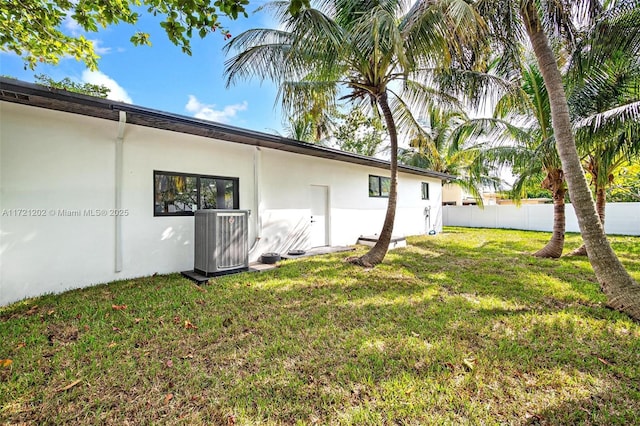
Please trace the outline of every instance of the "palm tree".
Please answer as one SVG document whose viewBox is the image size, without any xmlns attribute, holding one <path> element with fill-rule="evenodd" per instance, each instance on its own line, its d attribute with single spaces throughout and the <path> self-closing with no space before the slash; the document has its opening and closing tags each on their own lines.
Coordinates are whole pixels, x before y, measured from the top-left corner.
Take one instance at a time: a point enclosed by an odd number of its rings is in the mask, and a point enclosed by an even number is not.
<svg viewBox="0 0 640 426">
<path fill-rule="evenodd" d="M 442 0 L 417 3 L 407 12 L 402 0 L 321 0 L 316 8 L 297 5 L 291 15 L 288 2 L 277 2 L 266 5 L 279 17 L 283 29 L 253 29 L 239 35 L 227 45 L 227 51 L 239 52 L 226 62 L 227 83 L 231 84 L 243 78 L 255 77 L 272 80 L 280 85 L 280 96 L 285 110 L 302 111 L 320 98 L 322 106 L 334 106 L 338 97 L 361 104 L 367 104 L 377 109 L 385 121 L 390 143 L 390 167 L 391 181 L 386 216 L 376 245 L 367 253 L 352 262 L 366 266 L 376 265 L 384 259 L 391 239 L 397 202 L 397 174 L 398 128 L 417 124 L 412 113 L 418 114 L 441 93 L 431 91 L 425 84 L 427 68 L 432 68 L 434 64 L 445 64 L 452 55 L 463 50 L 456 47 L 473 33 L 478 19 L 472 7 L 462 0 Z"/>
<path fill-rule="evenodd" d="M 558 40 L 571 49 L 576 38 L 577 31 L 575 22 L 594 21 L 603 11 L 603 3 L 593 0 L 479 0 L 475 5 L 490 27 L 491 42 L 499 43 L 503 48 L 501 58 L 506 67 L 507 62 L 518 63 L 519 42 L 525 37 L 531 44 L 549 96 L 553 130 L 567 185 L 590 261 L 600 285 L 608 299 L 608 306 L 626 313 L 636 320 L 640 320 L 640 287 L 626 271 L 609 244 L 597 214 L 596 207 L 583 170 L 576 146 L 568 104 L 557 59 L 550 40 Z M 619 3 L 634 5 L 636 1 L 620 1 Z"/>
<path fill-rule="evenodd" d="M 299 117 L 289 117 L 284 125 L 284 136 L 288 138 L 304 142 L 312 143 L 317 141 L 314 140 L 315 134 L 312 122 L 305 116 Z"/>
<path fill-rule="evenodd" d="M 420 128 L 409 142 L 410 149 L 400 149 L 400 163 L 408 165 L 418 167 L 456 176 L 450 183 L 460 186 L 466 192 L 472 195 L 480 206 L 482 206 L 482 189 L 486 187 L 497 188 L 501 182 L 496 170 L 488 166 L 483 153 L 489 148 L 487 142 L 479 142 L 470 137 L 472 133 L 462 131 L 469 122 L 468 116 L 462 109 L 434 107 L 429 108 Z"/>
<path fill-rule="evenodd" d="M 606 190 L 613 185 L 616 170 L 640 154 L 640 84 L 640 25 L 627 29 L 625 23 L 635 15 L 640 15 L 640 4 L 633 9 L 611 10 L 586 32 L 582 41 L 574 52 L 569 70 L 572 84 L 569 88 L 569 105 L 574 121 L 578 147 L 585 157 L 584 166 L 590 175 L 596 199 L 596 208 L 603 227 L 605 222 Z M 583 245 L 570 254 L 574 255 L 587 255 L 586 247 Z"/>
<path fill-rule="evenodd" d="M 551 191 L 554 207 L 553 230 L 550 241 L 543 247 L 532 255 L 539 257 L 558 258 L 562 255 L 565 237 L 565 204 L 566 186 L 560 160 L 557 153 L 551 119 L 549 97 L 543 82 L 542 76 L 536 63 L 530 58 L 522 64 L 521 74 L 515 78 L 520 84 L 519 90 L 505 94 L 497 102 L 492 119 L 472 119 L 465 125 L 473 127 L 476 137 L 482 135 L 492 141 L 493 147 L 485 151 L 485 161 L 505 165 L 510 165 L 516 177 L 511 192 L 516 202 L 523 197 L 529 184 L 537 180 L 544 189 Z"/>
</svg>

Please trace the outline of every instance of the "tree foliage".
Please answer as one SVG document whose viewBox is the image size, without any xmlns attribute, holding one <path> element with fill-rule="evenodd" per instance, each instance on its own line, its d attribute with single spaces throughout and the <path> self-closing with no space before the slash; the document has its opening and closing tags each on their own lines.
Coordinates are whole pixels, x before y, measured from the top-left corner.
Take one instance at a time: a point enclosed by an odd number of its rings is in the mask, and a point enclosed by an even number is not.
<svg viewBox="0 0 640 426">
<path fill-rule="evenodd" d="M 410 148 L 401 150 L 400 161 L 404 164 L 431 170 L 456 176 L 452 182 L 473 196 L 479 205 L 483 206 L 482 194 L 484 187 L 495 189 L 500 185 L 501 181 L 498 175 L 498 171 L 487 159 L 485 155 L 490 147 L 490 142 L 475 137 L 474 132 L 469 130 L 467 115 L 462 109 L 431 107 L 422 118 L 420 130 L 410 139 Z"/>
<path fill-rule="evenodd" d="M 88 83 L 80 83 L 72 81 L 71 79 L 67 77 L 59 81 L 55 80 L 49 76 L 41 74 L 37 74 L 35 78 L 36 83 L 47 87 L 66 90 L 72 92 L 78 93 L 101 98 L 106 98 L 110 92 L 109 88 L 103 85 L 99 85 Z"/>
<path fill-rule="evenodd" d="M 609 185 L 614 185 L 617 169 L 640 157 L 640 20 L 640 4 L 631 5 L 623 2 L 605 12 L 601 18 L 581 35 L 580 41 L 571 58 L 567 81 L 569 107 L 572 114 L 578 147 L 584 159 L 584 167 L 589 172 L 596 195 L 600 194 L 601 203 L 605 201 L 604 192 Z M 598 208 L 604 212 L 604 205 Z"/>
<path fill-rule="evenodd" d="M 354 107 L 347 114 L 339 114 L 338 118 L 339 122 L 333 136 L 339 149 L 367 156 L 374 156 L 380 151 L 386 129 L 379 116 L 368 116 L 363 112 L 361 108 Z"/>
<path fill-rule="evenodd" d="M 195 34 L 203 38 L 220 27 L 219 16 L 235 19 L 240 15 L 248 16 L 244 8 L 250 0 L 217 0 L 213 2 L 205 0 L 84 0 L 77 1 L 65 0 L 5 0 L 0 3 L 0 50 L 19 54 L 25 61 L 25 65 L 33 69 L 41 62 L 55 64 L 64 56 L 70 56 L 85 63 L 91 69 L 95 69 L 99 58 L 94 49 L 93 43 L 82 35 L 69 34 L 64 28 L 66 23 L 74 22 L 85 32 L 96 32 L 101 28 L 121 23 L 135 25 L 143 12 L 164 18 L 160 24 L 165 31 L 170 41 L 180 47 L 186 54 L 191 54 L 190 38 Z M 131 42 L 135 45 L 151 45 L 150 34 L 137 31 L 131 37 Z M 221 29 L 225 39 L 230 36 L 225 30 Z"/>
<path fill-rule="evenodd" d="M 625 163 L 618 168 L 614 173 L 614 184 L 610 186 L 607 191 L 607 200 L 611 202 L 640 202 L 640 163 Z"/>
</svg>

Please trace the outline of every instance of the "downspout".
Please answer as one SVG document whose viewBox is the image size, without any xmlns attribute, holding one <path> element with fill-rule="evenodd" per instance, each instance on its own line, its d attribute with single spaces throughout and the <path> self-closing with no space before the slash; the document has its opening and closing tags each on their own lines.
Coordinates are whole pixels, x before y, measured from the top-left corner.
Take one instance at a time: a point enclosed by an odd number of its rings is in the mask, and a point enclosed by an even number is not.
<svg viewBox="0 0 640 426">
<path fill-rule="evenodd" d="M 122 209 L 122 192 L 123 170 L 123 150 L 124 134 L 126 122 L 126 111 L 119 111 L 119 119 L 118 130 L 115 147 L 115 213 L 114 217 L 115 221 L 115 272 L 121 272 L 123 260 L 122 249 L 122 217 L 119 213 Z"/>
<path fill-rule="evenodd" d="M 261 161 L 261 151 L 259 147 L 256 147 L 254 154 L 254 202 L 255 210 L 254 217 L 256 233 L 255 239 L 249 251 L 250 256 L 255 251 L 261 238 L 262 225 L 262 221 L 260 209 L 261 197 L 260 185 Z"/>
</svg>

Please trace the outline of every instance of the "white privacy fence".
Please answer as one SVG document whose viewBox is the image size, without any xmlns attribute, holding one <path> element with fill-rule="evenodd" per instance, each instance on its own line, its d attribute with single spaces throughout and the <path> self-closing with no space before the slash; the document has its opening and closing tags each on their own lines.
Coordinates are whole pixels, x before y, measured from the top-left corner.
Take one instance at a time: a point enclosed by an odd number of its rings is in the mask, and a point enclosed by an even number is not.
<svg viewBox="0 0 640 426">
<path fill-rule="evenodd" d="M 536 205 L 523 205 L 519 207 L 512 205 L 496 205 L 486 206 L 482 209 L 476 206 L 443 206 L 443 226 L 498 228 L 543 231 L 552 231 L 553 223 L 553 204 L 538 204 Z M 607 234 L 634 235 L 640 235 L 640 203 L 608 203 L 605 212 L 605 230 Z M 580 232 L 572 204 L 566 204 L 566 232 Z"/>
</svg>

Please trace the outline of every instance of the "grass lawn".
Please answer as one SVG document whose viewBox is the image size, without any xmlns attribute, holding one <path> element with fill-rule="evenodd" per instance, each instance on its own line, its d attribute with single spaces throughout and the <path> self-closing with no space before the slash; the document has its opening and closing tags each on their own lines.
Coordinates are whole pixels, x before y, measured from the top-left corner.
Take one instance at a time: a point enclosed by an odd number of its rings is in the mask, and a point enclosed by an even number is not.
<svg viewBox="0 0 640 426">
<path fill-rule="evenodd" d="M 605 301 L 586 259 L 543 260 L 528 255 L 548 241 L 548 233 L 448 228 L 440 235 L 409 238 L 409 247 L 391 251 L 381 266 L 369 271 L 344 262 L 347 253 L 282 262 L 275 271 L 248 273 L 218 278 L 202 289 L 176 274 L 135 279 L 25 301 L 0 309 L 0 358 L 13 361 L 0 369 L 0 424 L 286 424 L 404 425 L 415 424 L 640 424 L 640 325 L 604 307 Z M 630 272 L 640 281 L 640 238 L 612 237 L 612 245 Z M 567 250 L 579 246 L 579 236 L 568 235 Z"/>
</svg>

